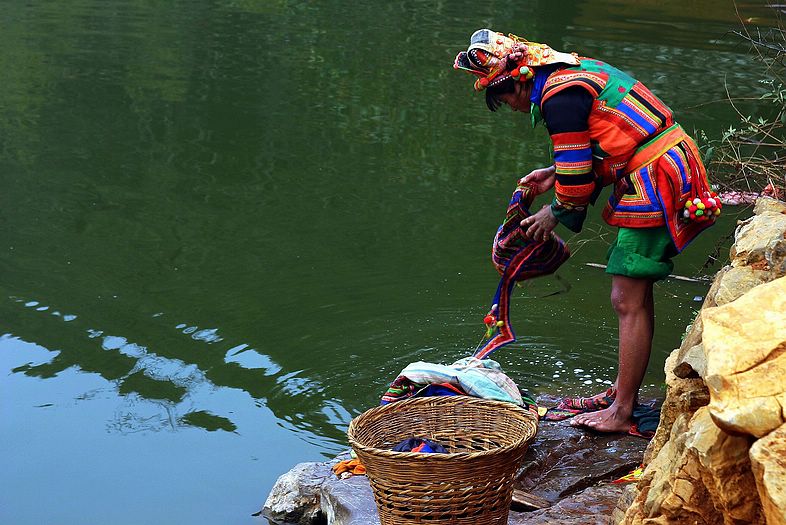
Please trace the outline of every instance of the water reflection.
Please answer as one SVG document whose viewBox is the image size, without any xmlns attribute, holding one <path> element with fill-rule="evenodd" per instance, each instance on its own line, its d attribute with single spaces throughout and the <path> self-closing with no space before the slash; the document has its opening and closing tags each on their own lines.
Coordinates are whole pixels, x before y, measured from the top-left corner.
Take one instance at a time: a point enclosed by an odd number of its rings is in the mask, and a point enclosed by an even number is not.
<svg viewBox="0 0 786 525">
<path fill-rule="evenodd" d="M 333 436 L 336 446 L 343 441 L 335 428 L 346 426 L 352 416 L 340 407 L 340 402 L 320 396 L 324 391 L 320 384 L 303 376 L 304 370 L 282 373 L 282 368 L 268 356 L 261 354 L 246 344 L 235 345 L 225 352 L 223 370 L 208 369 L 212 374 L 205 373 L 197 363 L 160 355 L 141 344 L 130 341 L 124 336 L 107 334 L 96 327 L 84 330 L 84 340 L 73 340 L 73 345 L 52 353 L 49 360 L 29 363 L 13 368 L 12 372 L 40 378 L 53 378 L 66 369 L 74 368 L 97 373 L 114 384 L 121 403 L 115 411 L 113 420 L 107 423 L 107 429 L 123 434 L 147 431 L 176 430 L 182 425 L 198 426 L 212 431 L 219 429 L 234 431 L 238 428 L 230 414 L 215 413 L 200 409 L 213 390 L 223 387 L 237 388 L 250 393 L 258 392 L 260 397 L 250 399 L 254 403 L 263 402 L 275 411 L 281 403 L 292 397 L 321 398 L 312 400 L 317 404 L 305 412 L 292 415 L 289 408 L 281 409 L 279 416 L 293 425 L 292 429 L 299 433 L 313 434 L 304 438 L 330 448 L 327 441 Z M 225 341 L 216 328 L 204 329 L 180 323 L 174 329 L 196 342 L 211 345 Z M 28 308 L 36 306 L 38 302 L 14 298 L 14 302 Z M 202 351 L 196 347 L 188 353 L 196 359 Z M 99 391 L 86 393 L 79 399 L 88 399 L 96 395 Z M 210 376 L 225 379 L 223 383 L 215 384 Z M 35 312 L 47 311 L 39 306 Z M 3 339 L 15 337 L 7 333 Z"/>
</svg>

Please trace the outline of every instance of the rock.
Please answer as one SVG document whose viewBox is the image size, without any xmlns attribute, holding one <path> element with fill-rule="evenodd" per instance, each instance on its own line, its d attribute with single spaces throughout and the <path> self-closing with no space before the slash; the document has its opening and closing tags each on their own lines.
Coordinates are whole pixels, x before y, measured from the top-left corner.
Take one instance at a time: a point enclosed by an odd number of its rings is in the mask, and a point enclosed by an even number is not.
<svg viewBox="0 0 786 525">
<path fill-rule="evenodd" d="M 679 357 L 681 350 L 674 350 L 666 360 L 664 367 L 666 374 L 666 396 L 661 408 L 660 421 L 655 434 L 650 441 L 644 456 L 644 463 L 648 464 L 659 452 L 662 447 L 669 439 L 672 432 L 672 427 L 677 418 L 682 415 L 690 418 L 697 409 L 709 403 L 709 393 L 703 381 L 697 377 L 679 377 L 675 374 L 676 362 Z"/>
<path fill-rule="evenodd" d="M 786 202 L 780 200 L 767 197 L 760 197 L 756 202 L 754 208 L 754 214 L 757 215 L 768 213 L 781 214 L 786 214 Z"/>
<path fill-rule="evenodd" d="M 514 489 L 513 491 L 511 507 L 515 510 L 520 511 L 530 511 L 543 509 L 551 506 L 551 502 L 545 499 L 526 492 L 519 489 Z"/>
<path fill-rule="evenodd" d="M 618 499 L 614 509 L 612 511 L 609 522 L 613 524 L 619 524 L 624 519 L 624 515 L 633 503 L 637 495 L 638 495 L 637 484 L 629 483 L 624 485 L 623 491 Z"/>
<path fill-rule="evenodd" d="M 752 468 L 767 525 L 786 525 L 786 425 L 783 425 L 766 436 L 755 442 L 750 450 L 750 456 Z"/>
<path fill-rule="evenodd" d="M 755 485 L 748 453 L 751 441 L 746 437 L 733 436 L 725 432 L 715 424 L 708 407 L 699 409 L 692 419 L 685 445 L 689 454 L 696 454 L 700 467 L 700 481 L 705 485 L 712 501 L 714 508 L 723 515 L 724 523 L 748 523 L 760 521 L 756 519 L 760 514 L 760 503 L 753 491 Z"/>
<path fill-rule="evenodd" d="M 784 489 L 786 450 L 783 421 L 786 416 L 786 336 L 786 291 L 783 281 L 786 270 L 786 203 L 766 198 L 757 200 L 754 217 L 739 223 L 731 253 L 732 263 L 717 274 L 707 294 L 701 311 L 690 327 L 679 349 L 666 360 L 667 392 L 661 413 L 660 424 L 644 456 L 646 468 L 637 486 L 627 491 L 613 514 L 613 523 L 648 524 L 688 523 L 710 525 L 756 523 L 784 523 Z M 765 435 L 751 447 L 751 437 Z M 633 500 L 622 517 L 622 511 L 628 504 L 633 494 Z"/>
<path fill-rule="evenodd" d="M 540 423 L 537 437 L 530 446 L 518 475 L 515 487 L 545 499 L 553 503 L 599 482 L 617 478 L 628 473 L 641 463 L 647 441 L 640 438 L 618 434 L 614 435 L 595 434 L 569 426 L 566 422 L 544 422 Z"/>
<path fill-rule="evenodd" d="M 512 511 L 507 524 L 511 525 L 607 525 L 611 514 L 624 489 L 623 485 L 606 484 L 589 487 L 569 498 L 564 499 L 552 507 L 538 511 L 518 513 Z"/>
<path fill-rule="evenodd" d="M 774 271 L 759 270 L 749 266 L 741 266 L 739 267 L 726 267 L 718 273 L 706 297 L 703 307 L 705 309 L 730 303 L 757 286 L 771 281 L 777 277 Z M 704 377 L 706 369 L 706 361 L 704 349 L 701 344 L 703 333 L 703 320 L 698 316 L 682 343 L 674 372 L 677 377 L 684 378 L 695 376 Z M 785 254 L 783 263 L 786 267 L 786 241 L 783 241 Z M 781 264 L 774 258 L 777 264 Z"/>
<path fill-rule="evenodd" d="M 758 498 L 754 490 L 755 484 L 748 457 L 749 438 L 729 435 L 714 424 L 707 407 L 702 407 L 689 419 L 683 415 L 678 417 L 673 426 L 670 438 L 646 469 L 639 485 L 642 489 L 636 497 L 621 523 L 628 525 L 663 523 L 694 523 L 712 525 L 738 525 L 761 522 L 761 510 Z"/>
<path fill-rule="evenodd" d="M 740 223 L 735 234 L 735 243 L 731 249 L 730 255 L 732 262 L 732 266 L 742 266 L 751 264 L 761 261 L 765 261 L 765 252 L 770 242 L 777 239 L 784 239 L 786 232 L 786 214 L 780 213 L 763 213 Z"/>
<path fill-rule="evenodd" d="M 769 271 L 776 277 L 781 277 L 786 275 L 786 240 L 782 239 L 775 239 L 768 244 L 765 250 L 765 259 L 769 268 Z"/>
<path fill-rule="evenodd" d="M 706 358 L 702 344 L 700 343 L 689 348 L 683 355 L 681 360 L 674 368 L 674 373 L 677 377 L 684 378 L 690 377 L 694 372 L 697 377 L 704 377 L 706 370 Z"/>
<path fill-rule="evenodd" d="M 742 266 L 740 267 L 732 267 L 722 275 L 713 299 L 716 306 L 720 306 L 734 301 L 753 288 L 761 284 L 774 280 L 774 275 L 768 271 L 755 269 L 750 266 Z"/>
<path fill-rule="evenodd" d="M 718 305 L 715 299 L 721 281 L 723 277 L 732 267 L 728 265 L 722 268 L 715 276 L 709 290 L 706 295 L 702 308 L 708 308 Z M 693 346 L 701 340 L 690 340 L 690 332 L 683 341 L 683 344 L 687 343 L 689 346 Z M 694 322 L 694 326 L 698 320 L 700 322 L 700 317 L 697 316 L 696 320 Z"/>
<path fill-rule="evenodd" d="M 328 463 L 298 463 L 293 469 L 279 477 L 269 495 L 262 509 L 262 515 L 275 522 L 290 523 L 301 525 L 306 525 L 315 521 L 320 513 L 320 490 L 324 481 L 333 475 Z"/>
<path fill-rule="evenodd" d="M 552 507 L 532 512 L 521 512 L 511 511 L 509 517 L 509 525 L 543 524 L 563 525 L 606 524 L 624 487 L 620 485 L 600 485 L 587 488 L 568 498 L 562 500 Z M 320 494 L 322 514 L 327 520 L 327 525 L 376 525 L 380 524 L 369 480 L 364 476 L 354 476 L 346 480 L 340 480 L 334 476 L 329 476 L 322 482 Z"/>
<path fill-rule="evenodd" d="M 334 476 L 329 476 L 322 486 L 320 493 L 322 514 L 326 517 L 328 525 L 379 525 L 379 518 L 371 487 L 367 476 L 355 476 L 342 480 Z"/>
<path fill-rule="evenodd" d="M 760 438 L 783 424 L 786 404 L 786 276 L 772 282 L 758 286 L 737 300 L 720 307 L 706 309 L 701 313 L 704 330 L 703 338 L 707 364 L 705 379 L 711 398 L 709 408 L 713 418 L 720 427 L 731 433 L 746 433 Z"/>
</svg>

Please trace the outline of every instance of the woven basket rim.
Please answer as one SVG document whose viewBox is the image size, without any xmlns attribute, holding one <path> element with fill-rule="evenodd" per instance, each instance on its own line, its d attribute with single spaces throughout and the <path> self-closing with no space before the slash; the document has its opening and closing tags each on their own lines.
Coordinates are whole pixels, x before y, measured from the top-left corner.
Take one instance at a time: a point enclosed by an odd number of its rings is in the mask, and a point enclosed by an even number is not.
<svg viewBox="0 0 786 525">
<path fill-rule="evenodd" d="M 426 404 L 434 401 L 435 397 L 426 397 L 412 398 L 374 407 L 353 418 L 347 432 L 349 442 L 352 447 L 373 455 L 391 458 L 417 458 L 430 461 L 454 461 L 458 459 L 465 460 L 493 456 L 517 449 L 526 445 L 533 440 L 537 432 L 538 420 L 533 414 L 512 403 L 469 396 L 438 396 L 441 403 L 458 402 L 487 405 L 490 409 L 502 409 L 514 413 L 523 419 L 528 419 L 533 423 L 522 436 L 511 444 L 484 451 L 470 452 L 435 453 L 409 452 L 401 452 L 373 447 L 361 444 L 354 437 L 358 423 L 370 414 L 374 413 L 396 411 L 413 404 Z"/>
</svg>

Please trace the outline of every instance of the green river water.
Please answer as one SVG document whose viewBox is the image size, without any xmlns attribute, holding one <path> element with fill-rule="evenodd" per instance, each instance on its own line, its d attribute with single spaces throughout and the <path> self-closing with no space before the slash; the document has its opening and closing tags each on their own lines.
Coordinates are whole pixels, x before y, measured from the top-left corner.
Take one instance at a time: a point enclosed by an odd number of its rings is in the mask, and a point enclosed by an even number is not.
<svg viewBox="0 0 786 525">
<path fill-rule="evenodd" d="M 725 105 L 696 106 L 732 93 L 758 93 L 759 68 L 726 32 L 737 24 L 732 3 L 708 1 L 533 1 L 493 7 L 479 2 L 359 2 L 264 0 L 156 1 L 72 0 L 1 3 L 0 60 L 4 78 L 0 92 L 0 271 L 0 522 L 12 524 L 252 523 L 276 477 L 299 461 L 322 460 L 346 448 L 345 428 L 353 416 L 374 405 L 390 380 L 411 360 L 450 362 L 471 352 L 483 331 L 482 320 L 499 279 L 489 262 L 490 243 L 518 177 L 550 162 L 547 133 L 507 110 L 490 114 L 466 75 L 452 71 L 452 60 L 476 28 L 489 26 L 611 62 L 639 78 L 672 106 L 683 126 L 717 135 L 734 121 Z M 558 273 L 569 292 L 554 277 L 532 282 L 517 293 L 512 312 L 520 342 L 494 355 L 521 386 L 537 394 L 595 393 L 614 377 L 617 321 L 608 303 L 610 279 L 585 263 L 602 263 L 614 231 L 601 223 L 598 207 L 580 236 L 561 230 L 576 254 Z M 663 380 L 662 363 L 694 315 L 708 284 L 668 280 L 656 286 L 657 335 L 644 391 L 657 397 Z M 712 247 L 730 233 L 737 217 L 750 212 L 730 209 L 715 227 L 677 259 L 676 273 L 692 276 L 710 274 L 703 266 Z M 758 6 L 741 6 L 749 16 L 767 16 Z"/>
</svg>

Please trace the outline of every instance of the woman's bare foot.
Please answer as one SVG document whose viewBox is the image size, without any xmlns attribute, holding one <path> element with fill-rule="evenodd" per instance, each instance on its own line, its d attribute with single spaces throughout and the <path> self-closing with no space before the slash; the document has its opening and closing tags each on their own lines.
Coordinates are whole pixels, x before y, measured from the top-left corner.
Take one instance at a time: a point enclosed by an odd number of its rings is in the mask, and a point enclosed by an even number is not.
<svg viewBox="0 0 786 525">
<path fill-rule="evenodd" d="M 615 403 L 609 408 L 595 412 L 581 414 L 577 415 L 571 420 L 570 425 L 576 427 L 585 427 L 596 431 L 605 433 L 628 432 L 633 424 L 630 410 L 623 410 Z"/>
</svg>

